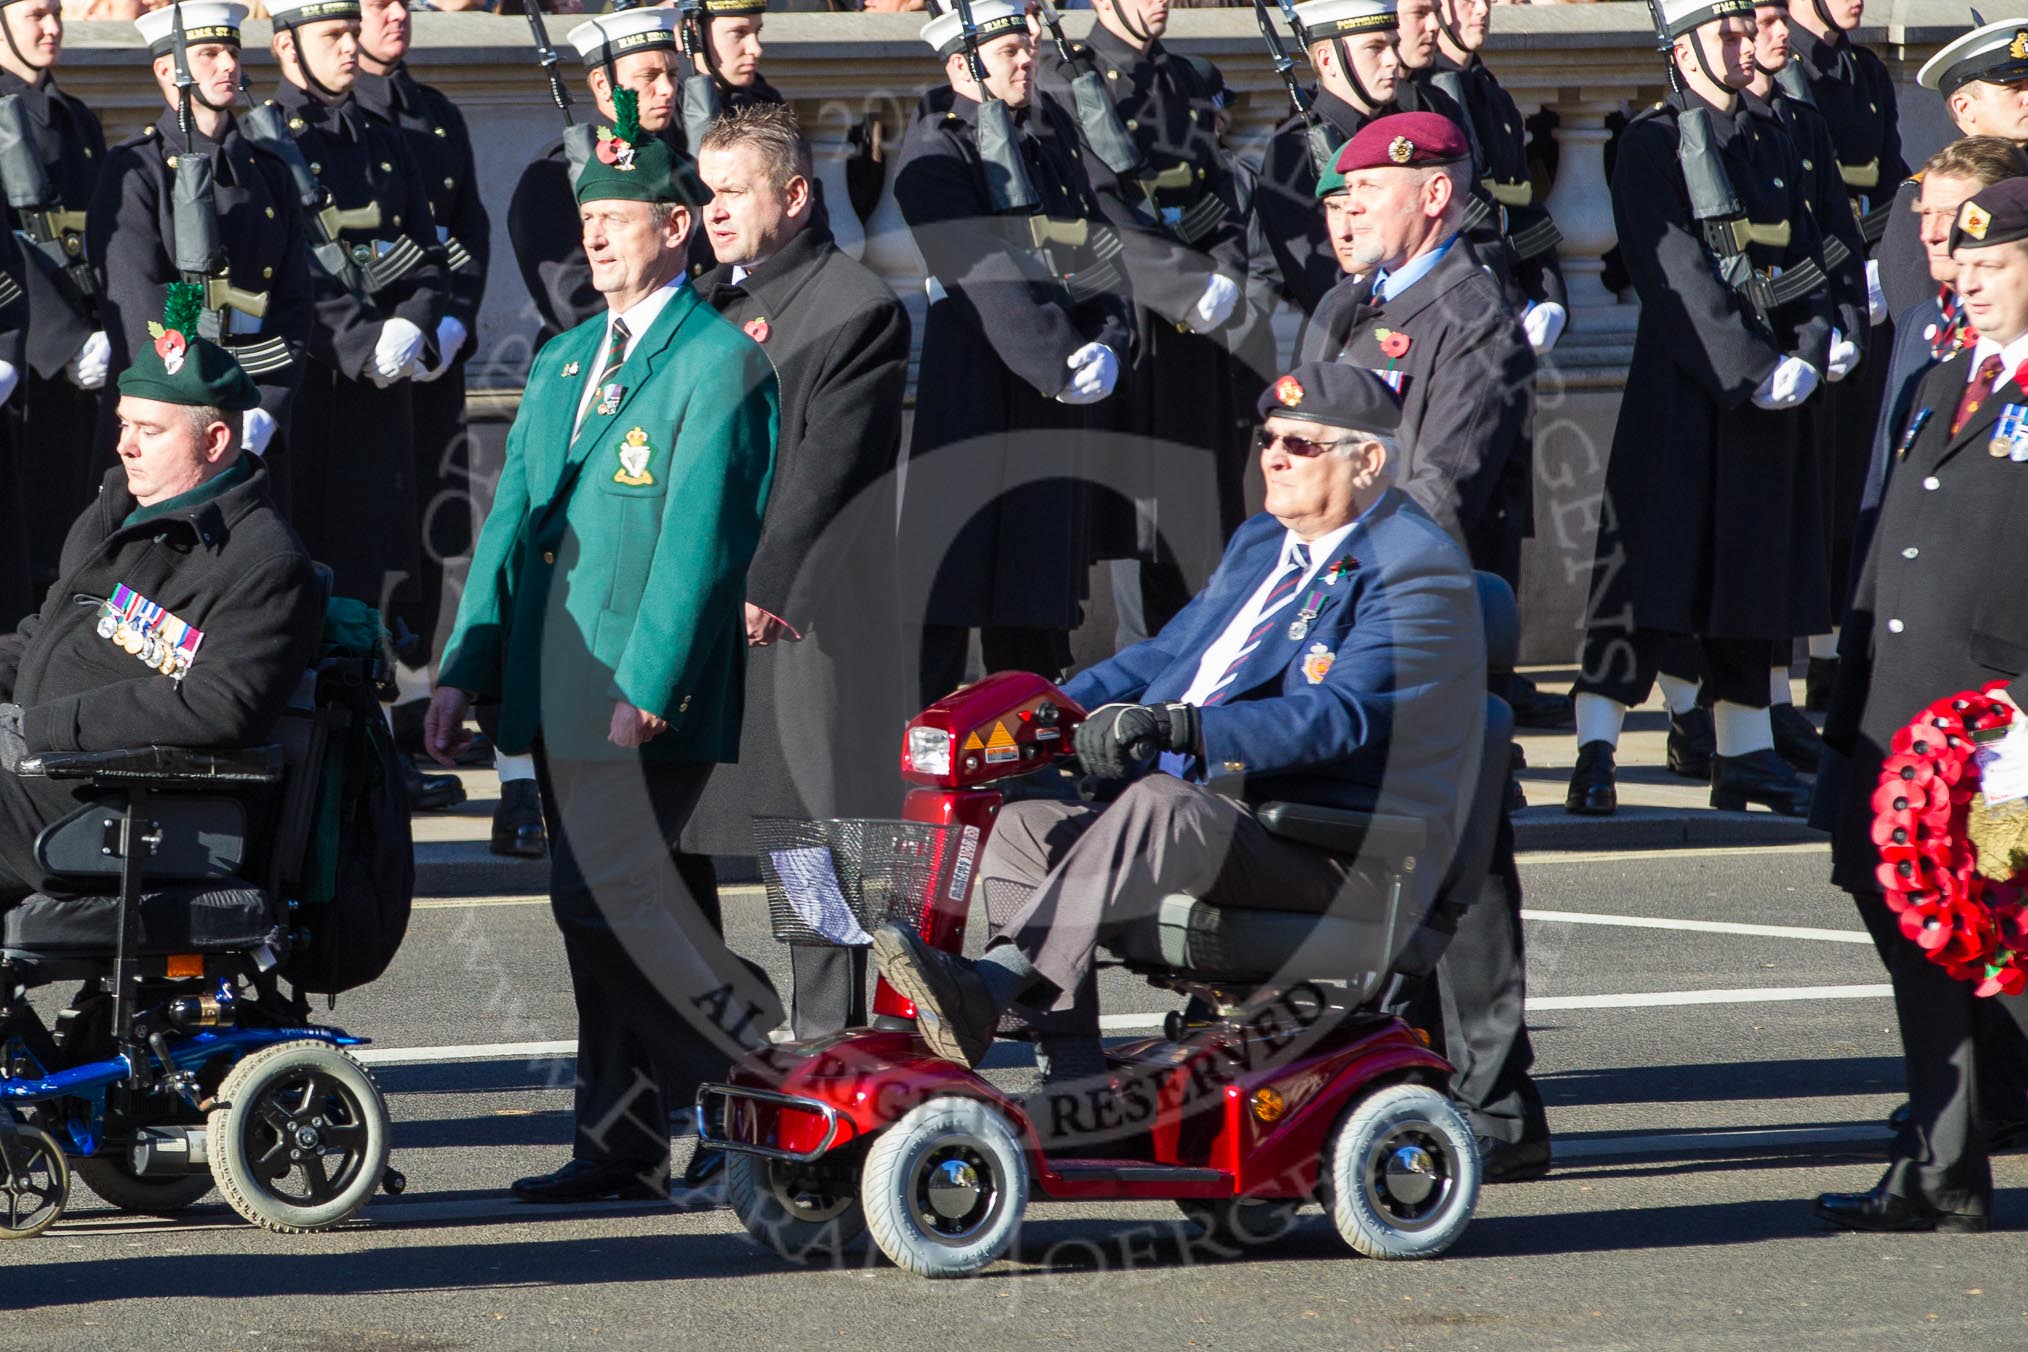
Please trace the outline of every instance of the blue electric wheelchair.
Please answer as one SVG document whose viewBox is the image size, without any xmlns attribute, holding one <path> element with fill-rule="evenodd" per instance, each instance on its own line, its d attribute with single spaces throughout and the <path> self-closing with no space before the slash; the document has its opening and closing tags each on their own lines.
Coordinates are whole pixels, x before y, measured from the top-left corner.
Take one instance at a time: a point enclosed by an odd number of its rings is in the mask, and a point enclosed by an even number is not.
<svg viewBox="0 0 2028 1352">
<path fill-rule="evenodd" d="M 90 802 L 40 832 L 36 855 L 51 875 L 77 880 L 79 895 L 34 895 L 0 916 L 0 1239 L 36 1236 L 62 1215 L 74 1176 L 117 1209 L 161 1216 L 190 1207 L 214 1188 L 251 1223 L 283 1234 L 324 1230 L 353 1218 L 378 1190 L 401 1191 L 402 1175 L 388 1167 L 390 1120 L 370 1072 L 346 1050 L 363 1040 L 315 1023 L 289 962 L 334 940 L 315 931 L 321 908 L 300 904 L 317 834 L 319 792 L 360 718 L 378 718 L 373 691 L 386 671 L 381 657 L 326 656 L 303 680 L 270 745 L 222 751 L 157 747 L 28 757 L 17 773 L 88 785 Z M 30 992 L 75 980 L 83 984 L 52 1021 L 30 1004 Z"/>
</svg>

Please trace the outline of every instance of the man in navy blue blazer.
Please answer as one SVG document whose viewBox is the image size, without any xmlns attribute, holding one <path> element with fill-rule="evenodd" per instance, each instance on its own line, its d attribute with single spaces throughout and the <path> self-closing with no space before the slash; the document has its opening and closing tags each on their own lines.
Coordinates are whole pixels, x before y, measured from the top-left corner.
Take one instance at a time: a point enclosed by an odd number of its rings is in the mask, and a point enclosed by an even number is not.
<svg viewBox="0 0 2028 1352">
<path fill-rule="evenodd" d="M 883 977 L 918 1006 L 922 1035 L 938 1055 L 975 1066 L 1009 1005 L 1087 1013 L 1095 952 L 1170 893 L 1185 892 L 1209 903 L 1309 912 L 1376 910 L 1384 903 L 1385 875 L 1379 865 L 1270 835 L 1252 816 L 1249 803 L 1278 799 L 1411 816 L 1429 823 L 1432 863 L 1413 874 L 1423 904 L 1444 870 L 1479 746 L 1486 664 L 1473 575 L 1465 555 L 1434 520 L 1389 483 L 1401 402 L 1383 379 L 1365 368 L 1315 362 L 1280 378 L 1261 396 L 1260 464 L 1266 483 L 1266 511 L 1238 529 L 1208 585 L 1157 635 L 1074 677 L 1064 693 L 1092 712 L 1076 733 L 1076 748 L 1088 774 L 1131 783 L 1106 807 L 1024 800 L 1004 809 L 979 864 L 978 883 L 995 912 L 1012 911 L 976 964 L 931 948 L 905 926 L 883 925 L 872 947 Z"/>
</svg>

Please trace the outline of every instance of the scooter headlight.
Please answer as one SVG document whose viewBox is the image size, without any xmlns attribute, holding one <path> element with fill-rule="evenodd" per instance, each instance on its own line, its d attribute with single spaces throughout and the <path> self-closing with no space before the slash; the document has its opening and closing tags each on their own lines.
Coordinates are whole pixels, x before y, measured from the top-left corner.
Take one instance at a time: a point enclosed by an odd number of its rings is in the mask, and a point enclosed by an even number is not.
<svg viewBox="0 0 2028 1352">
<path fill-rule="evenodd" d="M 916 773 L 939 777 L 948 776 L 952 768 L 953 737 L 948 731 L 932 727 L 919 726 L 908 729 L 905 751 L 910 768 Z"/>
</svg>

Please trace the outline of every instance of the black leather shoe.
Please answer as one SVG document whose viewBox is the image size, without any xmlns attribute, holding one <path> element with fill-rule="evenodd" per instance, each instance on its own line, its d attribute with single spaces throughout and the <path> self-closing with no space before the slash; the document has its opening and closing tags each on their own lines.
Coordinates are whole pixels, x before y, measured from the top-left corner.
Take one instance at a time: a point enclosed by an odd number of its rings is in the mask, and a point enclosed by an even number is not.
<svg viewBox="0 0 2028 1352">
<path fill-rule="evenodd" d="M 985 983 L 966 960 L 931 947 L 911 930 L 889 921 L 876 929 L 871 947 L 880 975 L 917 1008 L 918 1031 L 935 1055 L 974 1068 L 990 1048 L 998 1016 Z"/>
<path fill-rule="evenodd" d="M 1912 1115 L 1912 1106 L 1910 1102 L 1904 1101 L 1887 1115 L 1886 1123 L 1890 1132 L 1897 1135 L 1907 1127 Z"/>
<path fill-rule="evenodd" d="M 425 774 L 411 763 L 405 763 L 404 779 L 411 811 L 436 811 L 445 810 L 463 803 L 467 795 L 460 780 L 452 774 Z"/>
<path fill-rule="evenodd" d="M 1551 1143 L 1546 1139 L 1511 1143 L 1480 1135 L 1477 1139 L 1481 1157 L 1483 1182 L 1491 1184 L 1533 1181 L 1546 1176 L 1552 1168 Z"/>
<path fill-rule="evenodd" d="M 1617 808 L 1615 755 L 1613 745 L 1601 740 L 1586 743 L 1580 747 L 1566 796 L 1565 808 L 1568 814 L 1602 816 L 1613 814 Z"/>
<path fill-rule="evenodd" d="M 1510 678 L 1507 697 L 1517 727 L 1542 731 L 1566 731 L 1574 729 L 1575 721 L 1572 700 L 1568 694 L 1552 694 L 1540 690 L 1524 677 L 1514 676 Z"/>
<path fill-rule="evenodd" d="M 1694 706 L 1683 714 L 1671 714 L 1666 744 L 1667 764 L 1671 773 L 1708 784 L 1711 776 L 1712 758 L 1715 753 L 1715 734 L 1711 712 L 1702 706 Z"/>
<path fill-rule="evenodd" d="M 668 1195 L 666 1175 L 657 1180 L 654 1170 L 635 1163 L 574 1159 L 555 1172 L 516 1180 L 510 1187 L 511 1194 L 519 1200 L 536 1203 L 571 1203 L 601 1201 L 665 1200 Z"/>
<path fill-rule="evenodd" d="M 1801 781 L 1787 763 L 1773 749 L 1763 749 L 1738 757 L 1714 756 L 1709 806 L 1720 810 L 1745 811 L 1749 803 L 1759 803 L 1781 816 L 1803 817 L 1808 814 L 1811 795 L 1810 787 Z"/>
<path fill-rule="evenodd" d="M 1805 710 L 1812 712 L 1823 712 L 1828 710 L 1838 674 L 1839 659 L 1835 657 L 1827 658 L 1809 657 L 1805 679 Z"/>
<path fill-rule="evenodd" d="M 548 852 L 538 786 L 535 780 L 503 781 L 492 820 L 490 850 L 495 854 L 540 859 Z"/>
<path fill-rule="evenodd" d="M 1799 774 L 1816 775 L 1823 748 L 1821 736 L 1809 718 L 1792 704 L 1777 704 L 1769 707 L 1775 752 Z"/>
<path fill-rule="evenodd" d="M 1984 1233 L 1989 1227 L 1989 1217 L 1983 1212 L 1947 1212 L 1886 1192 L 1883 1184 L 1866 1193 L 1829 1193 L 1818 1196 L 1814 1209 L 1817 1218 L 1846 1229 L 1873 1232 L 1936 1231 L 1950 1233 Z"/>
</svg>

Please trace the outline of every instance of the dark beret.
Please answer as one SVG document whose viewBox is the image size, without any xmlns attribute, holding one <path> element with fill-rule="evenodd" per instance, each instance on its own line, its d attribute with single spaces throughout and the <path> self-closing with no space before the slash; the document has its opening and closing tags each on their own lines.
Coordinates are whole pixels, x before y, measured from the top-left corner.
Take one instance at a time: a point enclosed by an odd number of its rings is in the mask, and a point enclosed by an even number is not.
<svg viewBox="0 0 2028 1352">
<path fill-rule="evenodd" d="M 1263 420 L 1275 414 L 1359 431 L 1392 432 L 1398 428 L 1401 417 L 1401 397 L 1381 375 L 1366 368 L 1334 362 L 1313 362 L 1300 365 L 1271 383 L 1258 400 L 1257 412 Z"/>
</svg>

